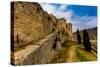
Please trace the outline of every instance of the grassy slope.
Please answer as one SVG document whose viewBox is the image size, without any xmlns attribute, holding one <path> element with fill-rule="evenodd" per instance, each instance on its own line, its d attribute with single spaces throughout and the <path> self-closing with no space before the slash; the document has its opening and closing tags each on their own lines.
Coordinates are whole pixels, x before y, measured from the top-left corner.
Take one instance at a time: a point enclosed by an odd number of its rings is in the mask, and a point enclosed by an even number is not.
<svg viewBox="0 0 100 67">
<path fill-rule="evenodd" d="M 78 47 L 77 50 L 77 56 L 80 60 L 81 61 L 96 61 L 97 59 L 96 55 L 93 54 L 93 52 L 88 52 L 83 49 Z"/>
<path fill-rule="evenodd" d="M 96 61 L 97 59 L 96 55 L 98 54 L 94 55 L 93 52 L 89 52 L 85 51 L 82 47 L 77 44 L 76 42 L 68 41 L 69 42 L 65 42 L 63 45 L 62 51 L 61 49 L 58 54 L 58 55 L 54 57 L 54 59 L 50 62 L 53 63 L 59 63 L 72 62 L 77 62 L 90 61 Z M 72 52 L 74 52 L 72 55 L 74 55 L 70 58 L 69 56 L 71 56 L 70 53 Z M 76 50 L 72 49 L 73 46 L 76 46 Z M 81 45 L 82 45 L 82 44 L 81 43 Z M 73 51 L 73 50 L 74 50 L 75 51 Z"/>
</svg>

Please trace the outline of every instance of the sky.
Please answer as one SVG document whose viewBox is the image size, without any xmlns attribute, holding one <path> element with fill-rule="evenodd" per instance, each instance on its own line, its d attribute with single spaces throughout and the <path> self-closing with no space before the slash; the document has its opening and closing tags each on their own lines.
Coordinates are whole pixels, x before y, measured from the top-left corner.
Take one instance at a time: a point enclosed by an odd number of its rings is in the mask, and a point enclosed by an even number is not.
<svg viewBox="0 0 100 67">
<path fill-rule="evenodd" d="M 48 3 L 40 3 L 40 4 L 44 10 L 48 12 L 50 14 L 51 13 L 57 17 L 58 19 L 61 18 L 65 18 L 67 22 L 65 23 L 72 23 L 72 29 L 74 33 L 77 29 L 82 30 L 92 28 L 97 27 L 97 7 L 95 6 L 87 6 L 83 5 L 85 6 L 81 5 L 70 5 L 62 4 Z"/>
</svg>

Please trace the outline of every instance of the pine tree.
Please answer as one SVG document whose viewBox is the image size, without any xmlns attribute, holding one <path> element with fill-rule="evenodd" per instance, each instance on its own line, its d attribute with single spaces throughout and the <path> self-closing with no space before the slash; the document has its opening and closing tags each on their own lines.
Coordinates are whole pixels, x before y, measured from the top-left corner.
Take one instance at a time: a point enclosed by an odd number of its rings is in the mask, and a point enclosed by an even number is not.
<svg viewBox="0 0 100 67">
<path fill-rule="evenodd" d="M 83 43 L 86 51 L 91 51 L 91 45 L 88 32 L 86 31 L 88 30 L 83 30 Z"/>
<path fill-rule="evenodd" d="M 77 38 L 78 44 L 81 44 L 81 37 L 79 33 L 79 30 L 77 28 Z"/>
</svg>

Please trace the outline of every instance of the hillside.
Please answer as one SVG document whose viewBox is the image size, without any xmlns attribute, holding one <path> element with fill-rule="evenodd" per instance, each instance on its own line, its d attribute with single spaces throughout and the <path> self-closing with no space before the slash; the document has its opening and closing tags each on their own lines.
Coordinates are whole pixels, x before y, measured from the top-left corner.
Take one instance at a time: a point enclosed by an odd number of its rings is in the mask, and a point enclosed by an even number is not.
<svg viewBox="0 0 100 67">
<path fill-rule="evenodd" d="M 89 29 L 86 30 L 88 31 L 90 40 L 97 40 L 97 27 Z M 73 34 L 74 40 L 77 40 L 76 32 L 74 33 Z M 83 31 L 80 31 L 81 38 L 83 37 L 82 34 L 83 36 Z"/>
</svg>

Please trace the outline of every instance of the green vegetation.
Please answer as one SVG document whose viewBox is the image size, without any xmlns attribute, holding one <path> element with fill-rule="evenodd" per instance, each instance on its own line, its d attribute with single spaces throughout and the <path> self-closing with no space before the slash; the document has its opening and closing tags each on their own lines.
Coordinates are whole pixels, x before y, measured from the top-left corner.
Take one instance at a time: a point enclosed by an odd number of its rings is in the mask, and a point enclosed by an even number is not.
<svg viewBox="0 0 100 67">
<path fill-rule="evenodd" d="M 66 62 L 66 58 L 68 54 L 67 49 L 63 48 L 64 49 L 60 50 L 58 54 L 52 59 L 50 63 L 65 63 Z"/>
<path fill-rule="evenodd" d="M 78 45 L 78 43 L 71 41 L 66 41 L 62 44 L 62 48 L 56 56 L 54 57 L 50 63 L 59 63 L 72 62 L 78 62 L 91 61 L 96 61 L 97 59 L 96 55 L 94 55 L 93 51 L 89 52 L 85 50 L 82 46 L 83 44 Z M 73 51 L 73 48 L 70 48 L 74 46 L 76 48 L 73 54 L 73 58 L 71 59 L 69 60 L 71 61 L 68 60 L 70 55 L 68 54 Z"/>
<path fill-rule="evenodd" d="M 90 40 L 89 35 L 87 31 L 88 30 L 83 30 L 83 41 L 84 47 L 86 51 L 91 51 L 92 50 Z"/>
<path fill-rule="evenodd" d="M 50 63 L 65 63 L 66 61 L 67 56 L 68 58 L 68 48 L 70 47 L 70 43 L 68 46 L 67 42 L 68 44 L 68 41 L 66 41 L 62 44 L 62 48 L 58 53 L 51 61 Z"/>
<path fill-rule="evenodd" d="M 98 59 L 92 54 L 94 53 L 86 51 L 83 49 L 78 47 L 76 53 L 77 51 L 77 56 L 80 60 L 81 61 L 96 61 Z"/>
<path fill-rule="evenodd" d="M 66 60 L 70 58 L 68 58 L 69 56 L 70 48 L 74 45 L 78 44 L 77 43 L 72 41 L 66 41 L 62 44 L 62 48 L 58 53 L 51 61 L 50 63 L 64 63 L 68 61 Z M 74 58 L 73 61 L 75 62 L 80 60 L 78 58 Z M 76 54 L 76 51 L 75 52 Z"/>
<path fill-rule="evenodd" d="M 69 44 L 68 46 L 67 41 L 66 41 L 62 44 L 62 47 L 66 48 L 64 47 L 69 47 Z"/>
</svg>

